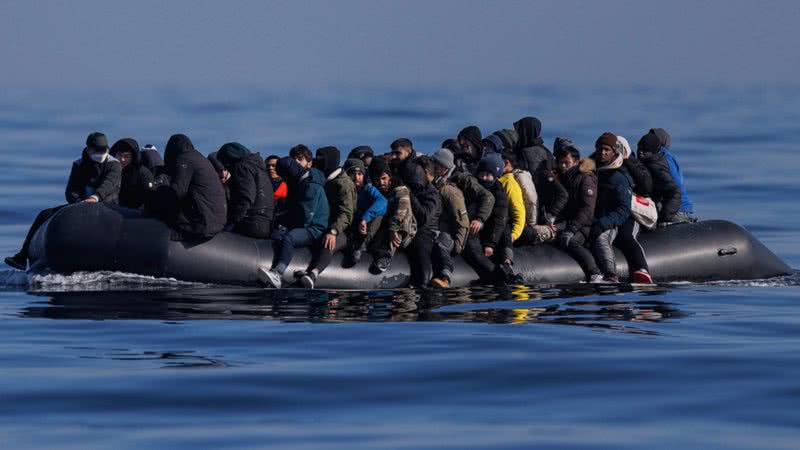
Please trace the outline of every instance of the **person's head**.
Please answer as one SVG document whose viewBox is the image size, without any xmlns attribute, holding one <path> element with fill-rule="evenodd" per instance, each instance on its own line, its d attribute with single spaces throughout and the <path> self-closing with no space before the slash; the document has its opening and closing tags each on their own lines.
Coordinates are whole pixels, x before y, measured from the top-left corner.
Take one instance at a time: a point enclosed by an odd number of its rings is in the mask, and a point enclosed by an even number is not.
<svg viewBox="0 0 800 450">
<path fill-rule="evenodd" d="M 86 140 L 86 144 L 85 151 L 88 157 L 94 161 L 102 164 L 107 159 L 109 152 L 109 148 L 107 138 L 104 133 L 94 132 L 89 134 Z"/>
<path fill-rule="evenodd" d="M 327 176 L 334 172 L 339 167 L 340 161 L 340 151 L 335 146 L 325 146 L 316 150 L 316 156 L 313 163 L 313 167 L 323 172 Z"/>
<path fill-rule="evenodd" d="M 396 162 L 400 162 L 404 161 L 410 157 L 414 152 L 413 145 L 410 139 L 404 138 L 399 138 L 392 142 L 390 146 L 391 150 L 392 159 Z"/>
<path fill-rule="evenodd" d="M 365 174 L 365 167 L 363 162 L 359 159 L 353 158 L 348 158 L 343 166 L 343 170 L 346 174 L 353 182 L 357 189 L 359 189 L 364 186 Z"/>
<path fill-rule="evenodd" d="M 447 149 L 450 151 L 454 154 L 460 152 L 460 147 L 458 144 L 457 140 L 452 138 L 448 138 L 443 141 L 440 148 Z"/>
<path fill-rule="evenodd" d="M 417 158 L 415 162 L 423 169 L 427 183 L 432 183 L 436 177 L 434 160 L 430 156 L 424 155 Z"/>
<path fill-rule="evenodd" d="M 433 154 L 431 158 L 433 163 L 433 168 L 435 177 L 441 177 L 446 176 L 455 168 L 453 152 L 446 148 L 442 148 Z"/>
<path fill-rule="evenodd" d="M 503 160 L 503 173 L 512 173 L 517 166 L 518 159 L 516 155 L 513 150 L 509 149 L 502 150 L 501 156 Z"/>
<path fill-rule="evenodd" d="M 622 154 L 624 159 L 627 159 L 632 156 L 632 151 L 630 145 L 628 141 L 625 137 L 617 135 L 617 148 Z"/>
<path fill-rule="evenodd" d="M 665 129 L 661 128 L 653 128 L 648 132 L 657 136 L 660 142 L 660 145 L 670 150 L 671 141 L 671 137 Z"/>
<path fill-rule="evenodd" d="M 594 142 L 594 149 L 597 154 L 597 160 L 601 166 L 606 166 L 610 164 L 619 157 L 620 153 L 617 147 L 617 135 L 608 131 L 604 133 Z"/>
<path fill-rule="evenodd" d="M 477 167 L 476 174 L 479 180 L 484 187 L 491 187 L 502 174 L 503 172 L 504 162 L 501 156 L 496 153 L 491 153 L 484 156 L 479 162 Z"/>
<path fill-rule="evenodd" d="M 471 158 L 477 159 L 481 153 L 482 147 L 482 135 L 480 129 L 476 126 L 468 126 L 461 130 L 457 136 L 457 140 L 462 154 Z"/>
<path fill-rule="evenodd" d="M 302 144 L 298 144 L 290 149 L 289 157 L 295 160 L 302 167 L 307 169 L 312 167 L 313 161 L 313 157 L 311 152 L 309 148 Z"/>
<path fill-rule="evenodd" d="M 291 185 L 295 185 L 301 177 L 308 169 L 304 167 L 295 159 L 290 156 L 280 158 L 276 164 L 276 171 L 280 177 L 286 181 Z"/>
<path fill-rule="evenodd" d="M 265 161 L 266 169 L 271 180 L 279 180 L 280 176 L 277 174 L 276 167 L 277 162 L 280 158 L 276 155 L 269 155 Z"/>
<path fill-rule="evenodd" d="M 131 138 L 123 138 L 114 143 L 110 150 L 110 154 L 119 161 L 122 168 L 124 169 L 130 165 L 136 166 L 139 165 L 140 158 L 140 154 L 138 142 Z"/>
<path fill-rule="evenodd" d="M 250 151 L 243 145 L 237 142 L 229 142 L 220 147 L 217 153 L 217 158 L 227 171 L 231 172 L 233 167 L 250 154 Z"/>
<path fill-rule="evenodd" d="M 515 130 L 518 136 L 518 146 L 522 148 L 529 147 L 535 145 L 541 144 L 541 131 L 542 125 L 540 120 L 535 117 L 527 116 L 522 118 L 513 124 Z"/>
<path fill-rule="evenodd" d="M 580 152 L 571 139 L 563 137 L 557 137 L 554 142 L 554 149 L 553 153 L 556 160 L 557 170 L 562 174 L 568 171 L 577 164 L 580 159 Z"/>
<path fill-rule="evenodd" d="M 483 152 L 496 152 L 502 154 L 505 149 L 510 147 L 505 146 L 502 139 L 496 134 L 491 134 L 482 140 L 483 146 Z"/>
<path fill-rule="evenodd" d="M 503 148 L 510 149 L 516 149 L 519 138 L 517 132 L 513 129 L 503 129 L 494 132 L 493 135 L 498 136 L 501 140 L 503 144 Z"/>
<path fill-rule="evenodd" d="M 648 133 L 643 136 L 639 141 L 637 145 L 637 157 L 645 162 L 661 151 L 661 142 L 656 134 Z"/>
<path fill-rule="evenodd" d="M 390 193 L 393 187 L 393 180 L 391 171 L 388 162 L 382 158 L 375 158 L 369 168 L 369 174 L 373 184 L 382 194 L 387 195 Z"/>
<path fill-rule="evenodd" d="M 223 185 L 227 183 L 230 178 L 230 173 L 225 167 L 219 159 L 219 152 L 211 152 L 207 157 L 207 158 L 217 173 L 220 181 Z"/>
<path fill-rule="evenodd" d="M 361 160 L 364 164 L 365 167 L 369 167 L 371 163 L 374 156 L 374 150 L 369 146 L 359 146 L 352 149 L 347 158 L 355 158 Z"/>
</svg>

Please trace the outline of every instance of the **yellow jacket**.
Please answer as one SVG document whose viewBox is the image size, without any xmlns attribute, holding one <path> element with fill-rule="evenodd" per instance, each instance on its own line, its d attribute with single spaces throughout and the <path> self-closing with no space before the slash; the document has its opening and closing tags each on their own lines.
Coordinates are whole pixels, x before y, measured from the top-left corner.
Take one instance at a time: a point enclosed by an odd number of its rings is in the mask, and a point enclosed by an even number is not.
<svg viewBox="0 0 800 450">
<path fill-rule="evenodd" d="M 525 206 L 521 187 L 515 179 L 513 173 L 506 173 L 498 179 L 507 195 L 509 203 L 509 217 L 511 224 L 512 241 L 516 241 L 521 235 L 525 226 L 526 216 Z"/>
</svg>

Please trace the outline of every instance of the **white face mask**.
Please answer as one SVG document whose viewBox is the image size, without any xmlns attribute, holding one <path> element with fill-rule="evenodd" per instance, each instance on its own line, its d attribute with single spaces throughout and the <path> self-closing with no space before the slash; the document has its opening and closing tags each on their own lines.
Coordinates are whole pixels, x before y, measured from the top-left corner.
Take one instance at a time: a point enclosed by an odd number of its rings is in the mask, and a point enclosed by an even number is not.
<svg viewBox="0 0 800 450">
<path fill-rule="evenodd" d="M 90 158 L 94 161 L 98 163 L 102 163 L 105 162 L 109 154 L 109 152 L 107 151 L 103 153 L 89 153 Z"/>
</svg>

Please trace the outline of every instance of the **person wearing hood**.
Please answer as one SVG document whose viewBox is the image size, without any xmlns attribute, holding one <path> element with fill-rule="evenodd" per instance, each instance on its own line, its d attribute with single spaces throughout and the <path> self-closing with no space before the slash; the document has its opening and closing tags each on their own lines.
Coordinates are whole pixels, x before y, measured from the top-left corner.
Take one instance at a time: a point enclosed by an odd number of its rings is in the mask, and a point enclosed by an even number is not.
<svg viewBox="0 0 800 450">
<path fill-rule="evenodd" d="M 258 239 L 267 239 L 271 235 L 274 207 L 272 184 L 266 171 L 264 162 L 259 153 L 254 153 L 238 142 L 231 142 L 223 145 L 217 153 L 217 158 L 230 175 L 228 182 L 229 199 L 228 204 L 228 221 L 227 226 L 235 233 Z"/>
<path fill-rule="evenodd" d="M 516 169 L 517 159 L 513 151 L 506 151 L 501 154 L 503 162 L 503 167 L 502 174 L 497 180 L 503 188 L 507 196 L 509 203 L 509 211 L 508 220 L 511 231 L 511 238 L 512 242 L 517 241 L 521 236 L 526 225 L 526 211 L 524 197 L 522 188 L 515 178 L 514 173 Z"/>
<path fill-rule="evenodd" d="M 552 171 L 553 167 L 553 156 L 549 149 L 545 146 L 541 134 L 541 123 L 539 119 L 534 117 L 524 117 L 513 124 L 518 137 L 518 152 L 522 160 L 520 164 L 533 175 L 534 179 L 537 180 L 537 174 L 543 171 Z"/>
<path fill-rule="evenodd" d="M 417 233 L 410 247 L 412 259 L 417 263 L 411 265 L 412 285 L 418 287 L 426 287 L 433 276 L 432 256 L 437 237 L 439 233 L 438 227 L 442 209 L 440 194 L 432 183 L 433 179 L 432 173 L 426 173 L 424 169 L 419 163 L 418 157 L 407 173 L 406 184 L 410 190 L 411 209 L 417 223 Z"/>
<path fill-rule="evenodd" d="M 657 136 L 653 134 L 646 134 L 639 141 L 637 145 L 637 155 L 652 177 L 652 191 L 650 196 L 656 203 L 659 208 L 659 223 L 665 223 L 679 222 L 675 217 L 680 210 L 682 197 L 680 188 L 672 177 L 667 159 Z"/>
<path fill-rule="evenodd" d="M 507 196 L 497 179 L 502 175 L 504 164 L 501 156 L 495 153 L 490 153 L 480 160 L 476 169 L 478 178 L 482 186 L 494 196 L 495 200 L 491 216 L 479 234 L 469 236 L 463 254 L 464 259 L 477 273 L 481 282 L 488 283 L 506 283 L 518 281 L 518 277 L 512 272 L 513 254 L 510 227 L 506 225 L 509 212 L 509 205 Z"/>
<path fill-rule="evenodd" d="M 122 169 L 121 176 L 121 184 L 119 196 L 119 204 L 124 207 L 135 209 L 142 207 L 145 201 L 145 197 L 148 192 L 154 180 L 154 176 L 150 170 L 142 164 L 140 149 L 138 144 L 133 138 L 125 138 L 117 141 L 110 149 L 110 154 L 118 160 Z"/>
<path fill-rule="evenodd" d="M 678 186 L 681 194 L 681 206 L 674 218 L 674 223 L 689 222 L 694 222 L 698 220 L 694 215 L 694 207 L 693 203 L 689 197 L 682 172 L 677 160 L 673 153 L 671 153 L 671 137 L 665 129 L 661 128 L 653 128 L 648 132 L 657 136 L 660 142 L 662 151 L 668 162 L 670 173 L 674 181 Z"/>
<path fill-rule="evenodd" d="M 652 284 L 652 278 L 649 273 L 649 268 L 644 250 L 638 239 L 641 227 L 632 214 L 619 229 L 614 245 L 621 250 L 628 263 L 630 279 L 635 283 L 646 284 Z M 623 164 L 620 170 L 625 171 L 632 181 L 633 193 L 640 196 L 650 198 L 653 188 L 653 178 L 644 163 L 635 157 L 626 138 L 617 135 L 617 149 L 623 154 Z"/>
<path fill-rule="evenodd" d="M 118 202 L 121 180 L 122 169 L 120 163 L 114 157 L 110 156 L 107 138 L 103 133 L 95 132 L 88 136 L 81 157 L 73 162 L 65 192 L 67 204 L 72 204 L 80 202 L 93 203 L 101 202 L 114 204 Z M 29 247 L 35 233 L 49 218 L 66 205 L 62 205 L 42 210 L 37 216 L 29 229 L 20 251 L 14 255 L 5 258 L 5 264 L 20 270 L 27 270 Z"/>
<path fill-rule="evenodd" d="M 555 240 L 556 244 L 578 262 L 582 269 L 588 282 L 600 282 L 603 277 L 592 254 L 586 247 L 594 218 L 597 195 L 597 177 L 595 173 L 596 167 L 595 161 L 591 158 L 585 158 L 581 159 L 579 150 L 573 145 L 563 145 L 554 150 L 560 177 L 569 194 L 569 200 L 558 219 L 560 230 Z"/>
<path fill-rule="evenodd" d="M 400 248 L 405 248 L 410 245 L 417 232 L 417 223 L 411 209 L 411 199 L 408 187 L 397 183 L 387 160 L 380 158 L 373 160 L 370 169 L 370 176 L 374 185 L 387 200 L 387 211 L 372 245 L 373 261 L 369 271 L 374 274 L 385 272 L 391 265 L 395 252 Z"/>
<path fill-rule="evenodd" d="M 595 218 L 590 231 L 590 240 L 593 246 L 593 254 L 606 282 L 618 282 L 613 244 L 619 229 L 631 216 L 631 203 L 633 183 L 626 171 L 620 169 L 623 165 L 623 155 L 617 144 L 617 135 L 606 131 L 595 142 L 595 160 L 598 167 L 598 195 L 596 203 Z"/>
<path fill-rule="evenodd" d="M 499 136 L 495 134 L 491 134 L 482 140 L 483 154 L 490 153 L 502 153 L 507 148 L 503 140 Z"/>
<path fill-rule="evenodd" d="M 320 242 L 315 246 L 313 260 L 306 271 L 298 271 L 295 275 L 303 286 L 312 289 L 317 278 L 331 262 L 335 253 L 345 248 L 347 244 L 347 238 L 345 232 L 350 226 L 353 220 L 357 199 L 356 187 L 350 177 L 339 167 L 340 159 L 340 152 L 336 147 L 328 146 L 317 149 L 313 164 L 314 168 L 318 169 L 326 176 L 325 191 L 330 210 L 329 217 L 329 225 Z"/>
<path fill-rule="evenodd" d="M 146 201 L 146 209 L 152 212 L 172 228 L 171 239 L 180 241 L 189 240 L 208 239 L 222 231 L 227 219 L 227 204 L 226 195 L 218 173 L 210 161 L 199 152 L 188 137 L 182 134 L 171 135 L 165 150 L 164 178 L 168 179 L 168 183 L 162 183 Z"/>
<path fill-rule="evenodd" d="M 399 138 L 392 142 L 390 146 L 391 150 L 391 157 L 390 164 L 393 171 L 393 177 L 396 184 L 405 184 L 408 177 L 413 175 L 414 168 L 413 165 L 418 153 L 413 149 L 413 143 L 408 138 Z"/>
<path fill-rule="evenodd" d="M 354 158 L 348 158 L 343 167 L 344 173 L 351 179 L 357 190 L 356 206 L 353 223 L 347 231 L 348 243 L 349 245 L 344 266 L 351 267 L 357 264 L 381 226 L 382 220 L 387 210 L 387 200 L 376 187 L 367 182 L 366 168 L 362 160 Z"/>
<path fill-rule="evenodd" d="M 259 267 L 257 274 L 259 281 L 270 287 L 279 288 L 283 285 L 283 277 L 293 258 L 294 249 L 311 246 L 320 239 L 328 225 L 329 208 L 325 190 L 325 175 L 317 169 L 302 167 L 292 156 L 280 158 L 276 166 L 277 174 L 288 184 L 287 213 L 280 217 L 279 227 L 272 235 L 275 258 L 271 268 Z"/>
<path fill-rule="evenodd" d="M 140 159 L 142 166 L 146 167 L 151 173 L 155 177 L 163 173 L 164 162 L 156 146 L 152 144 L 147 144 L 140 150 Z"/>
<path fill-rule="evenodd" d="M 494 132 L 492 134 L 500 138 L 502 144 L 502 148 L 508 149 L 516 151 L 519 141 L 519 137 L 515 129 L 503 129 Z"/>
<path fill-rule="evenodd" d="M 422 164 L 427 176 L 428 171 L 432 171 L 434 187 L 439 191 L 442 201 L 442 212 L 439 223 L 439 233 L 433 255 L 433 264 L 434 276 L 431 281 L 432 286 L 443 288 L 449 287 L 455 267 L 453 257 L 463 251 L 469 232 L 470 221 L 464 193 L 450 179 L 455 167 L 454 156 L 450 150 L 443 148 L 433 154 L 430 159 L 431 165 Z"/>
<path fill-rule="evenodd" d="M 276 168 L 277 161 L 280 159 L 278 155 L 269 155 L 265 161 L 266 168 L 273 190 L 273 198 L 276 211 L 282 210 L 284 205 L 283 204 L 287 195 L 287 188 L 286 184 L 277 173 Z"/>
<path fill-rule="evenodd" d="M 456 171 L 468 173 L 474 173 L 478 163 L 482 156 L 483 151 L 482 133 L 478 127 L 473 125 L 464 128 L 457 134 L 457 140 L 459 151 L 454 154 L 456 167 Z"/>
</svg>

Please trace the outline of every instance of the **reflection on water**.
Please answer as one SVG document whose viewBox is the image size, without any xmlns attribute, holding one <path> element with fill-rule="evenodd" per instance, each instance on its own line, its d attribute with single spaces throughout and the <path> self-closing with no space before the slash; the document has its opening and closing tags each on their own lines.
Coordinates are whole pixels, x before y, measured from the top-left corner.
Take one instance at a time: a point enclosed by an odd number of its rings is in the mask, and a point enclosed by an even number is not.
<svg viewBox="0 0 800 450">
<path fill-rule="evenodd" d="M 635 287 L 628 285 L 610 285 L 598 286 L 582 284 L 535 288 L 525 286 L 468 288 L 444 290 L 414 290 L 410 289 L 366 291 L 278 290 L 227 288 L 180 289 L 171 291 L 85 292 L 60 292 L 35 294 L 49 297 L 47 301 L 28 303 L 19 314 L 25 317 L 60 319 L 121 320 L 140 319 L 170 321 L 205 320 L 277 320 L 287 322 L 407 322 L 423 321 L 446 322 L 452 321 L 500 324 L 520 324 L 543 323 L 592 327 L 631 332 L 654 333 L 638 329 L 633 325 L 638 322 L 657 322 L 686 315 L 674 305 L 660 298 L 669 290 L 660 286 Z"/>
</svg>

